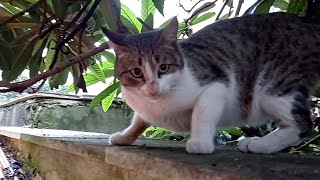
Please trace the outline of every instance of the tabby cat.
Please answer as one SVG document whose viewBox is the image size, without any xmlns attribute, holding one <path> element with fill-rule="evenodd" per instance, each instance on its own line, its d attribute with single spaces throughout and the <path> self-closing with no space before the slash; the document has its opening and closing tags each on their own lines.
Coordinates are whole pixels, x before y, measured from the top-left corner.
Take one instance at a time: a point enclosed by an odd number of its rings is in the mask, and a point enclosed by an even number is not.
<svg viewBox="0 0 320 180">
<path fill-rule="evenodd" d="M 213 138 L 218 127 L 247 125 L 258 126 L 271 120 L 276 120 L 279 129 L 263 137 L 249 137 L 242 140 L 238 143 L 238 149 L 244 152 L 260 153 L 269 154 L 278 152 L 290 146 L 299 145 L 310 133 L 312 126 L 307 100 L 314 86 L 320 78 L 320 25 L 308 21 L 304 18 L 283 13 L 250 15 L 217 22 L 206 27 L 184 40 L 177 40 L 178 22 L 176 18 L 172 19 L 171 23 L 162 29 L 136 35 L 129 35 L 119 34 L 103 28 L 105 35 L 109 38 L 111 47 L 115 50 L 117 58 L 115 68 L 116 74 L 120 81 L 124 99 L 135 112 L 131 125 L 122 132 L 115 133 L 110 137 L 110 142 L 115 145 L 131 145 L 148 126 L 154 125 L 170 129 L 174 131 L 191 132 L 191 136 L 186 145 L 187 152 L 191 153 L 208 154 L 214 151 Z"/>
</svg>

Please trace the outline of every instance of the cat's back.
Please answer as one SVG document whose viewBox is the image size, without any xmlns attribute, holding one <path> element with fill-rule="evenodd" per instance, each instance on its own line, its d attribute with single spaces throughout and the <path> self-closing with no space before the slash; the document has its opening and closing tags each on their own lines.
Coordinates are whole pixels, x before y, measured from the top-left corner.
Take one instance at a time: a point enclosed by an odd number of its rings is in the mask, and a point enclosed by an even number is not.
<svg viewBox="0 0 320 180">
<path fill-rule="evenodd" d="M 305 18 L 283 13 L 273 13 L 271 14 L 266 14 L 250 15 L 221 21 L 210 25 L 199 31 L 180 43 L 180 49 L 194 74 L 201 80 L 202 84 L 206 84 L 216 80 L 227 81 L 230 73 L 236 73 L 236 76 L 244 81 L 250 81 L 266 68 L 268 72 L 277 68 L 283 73 L 284 69 L 291 66 L 295 69 L 300 68 L 300 71 L 308 70 L 307 66 L 302 67 L 303 60 L 308 59 L 320 59 L 320 24 L 309 22 Z M 313 68 L 319 68 L 319 62 L 315 60 Z M 202 69 L 200 74 L 199 69 Z"/>
</svg>

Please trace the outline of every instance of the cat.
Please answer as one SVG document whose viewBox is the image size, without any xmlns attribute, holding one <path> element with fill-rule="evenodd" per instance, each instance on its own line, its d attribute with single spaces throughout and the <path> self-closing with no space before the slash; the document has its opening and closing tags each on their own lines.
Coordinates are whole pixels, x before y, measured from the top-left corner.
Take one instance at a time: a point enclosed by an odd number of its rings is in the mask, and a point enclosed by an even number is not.
<svg viewBox="0 0 320 180">
<path fill-rule="evenodd" d="M 313 23 L 307 22 L 305 18 L 283 13 L 250 15 L 221 21 L 211 24 L 187 38 L 182 40 L 177 40 L 178 24 L 177 18 L 173 18 L 171 22 L 165 28 L 136 35 L 128 35 L 116 33 L 103 27 L 103 32 L 108 37 L 110 46 L 114 49 L 116 56 L 115 72 L 120 81 L 123 95 L 126 102 L 134 111 L 132 123 L 128 128 L 111 136 L 110 143 L 114 145 L 131 145 L 148 126 L 154 125 L 175 131 L 192 132 L 186 144 L 187 153 L 210 154 L 215 150 L 213 139 L 218 127 L 250 125 L 259 126 L 271 120 L 276 120 L 278 129 L 263 137 L 248 137 L 238 142 L 238 150 L 245 152 L 268 154 L 275 153 L 292 146 L 302 143 L 304 139 L 310 135 L 312 125 L 307 100 L 315 85 L 320 78 L 320 25 Z"/>
</svg>

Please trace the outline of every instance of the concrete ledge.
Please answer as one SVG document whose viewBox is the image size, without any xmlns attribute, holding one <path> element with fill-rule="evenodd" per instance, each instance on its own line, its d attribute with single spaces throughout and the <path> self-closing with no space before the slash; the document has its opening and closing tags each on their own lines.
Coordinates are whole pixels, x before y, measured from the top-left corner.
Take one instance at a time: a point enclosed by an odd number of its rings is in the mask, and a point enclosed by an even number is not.
<svg viewBox="0 0 320 180">
<path fill-rule="evenodd" d="M 167 141 L 159 141 L 139 140 L 135 146 L 122 146 L 114 147 L 107 144 L 109 135 L 98 133 L 90 133 L 73 131 L 33 129 L 25 128 L 0 127 L 1 142 L 10 143 L 22 153 L 24 157 L 28 157 L 29 164 L 33 164 L 37 169 L 38 174 L 45 179 L 108 179 L 137 179 L 141 180 L 146 179 L 152 179 L 156 180 L 161 179 L 218 179 L 320 179 L 320 157 L 303 156 L 286 154 L 268 155 L 246 154 L 224 147 L 218 148 L 214 154 L 210 155 L 195 155 L 187 154 L 184 149 L 184 144 Z"/>
</svg>

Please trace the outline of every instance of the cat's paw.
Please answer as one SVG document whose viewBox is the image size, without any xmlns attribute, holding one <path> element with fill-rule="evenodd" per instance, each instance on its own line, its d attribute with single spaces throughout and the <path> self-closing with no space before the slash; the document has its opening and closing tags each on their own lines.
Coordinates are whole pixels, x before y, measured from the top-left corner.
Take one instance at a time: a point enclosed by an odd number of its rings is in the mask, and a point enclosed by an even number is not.
<svg viewBox="0 0 320 180">
<path fill-rule="evenodd" d="M 199 154 L 209 154 L 213 152 L 214 150 L 214 145 L 212 141 L 204 140 L 200 139 L 196 139 L 190 138 L 187 142 L 186 146 L 186 150 L 188 153 Z"/>
<path fill-rule="evenodd" d="M 120 132 L 112 134 L 110 138 L 109 139 L 109 143 L 113 145 L 129 145 L 133 144 L 133 142 L 137 139 L 132 138 L 129 136 L 127 136 Z"/>
<path fill-rule="evenodd" d="M 256 151 L 258 151 L 259 150 L 255 148 L 255 144 L 258 144 L 255 142 L 259 141 L 260 138 L 258 137 L 247 137 L 249 138 L 244 138 L 244 139 L 238 142 L 238 146 L 237 148 L 241 151 L 247 153 L 249 152 L 254 153 L 261 153 Z"/>
</svg>

